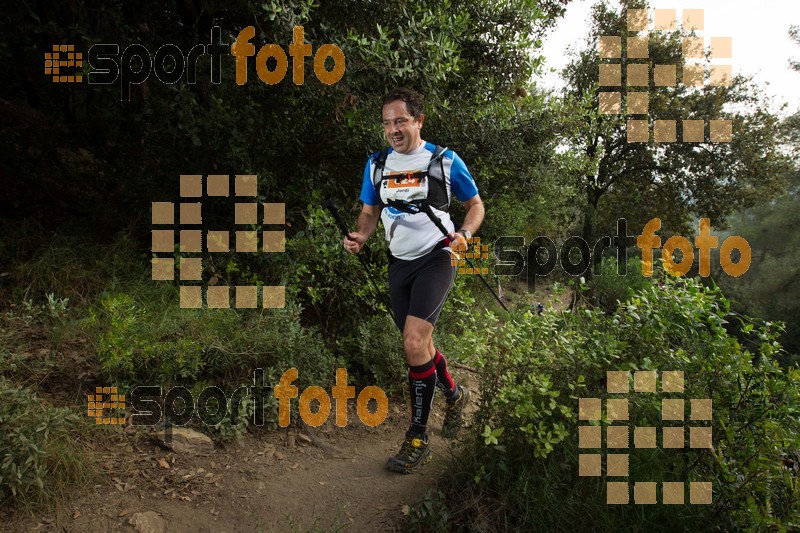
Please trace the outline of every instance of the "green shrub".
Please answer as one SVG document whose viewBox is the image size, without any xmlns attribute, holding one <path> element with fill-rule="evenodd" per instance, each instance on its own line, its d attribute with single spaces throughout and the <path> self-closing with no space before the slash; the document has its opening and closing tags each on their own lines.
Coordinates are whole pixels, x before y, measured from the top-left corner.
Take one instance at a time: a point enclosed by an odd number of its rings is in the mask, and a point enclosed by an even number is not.
<svg viewBox="0 0 800 533">
<path fill-rule="evenodd" d="M 408 517 L 405 529 L 410 532 L 424 532 L 428 533 L 437 532 L 443 532 L 447 531 L 448 521 L 448 510 L 445 500 L 445 496 L 442 491 L 433 489 L 427 489 L 423 498 L 408 509 Z"/>
<path fill-rule="evenodd" d="M 644 289 L 650 284 L 650 280 L 642 275 L 641 259 L 637 257 L 629 258 L 625 266 L 624 275 L 618 274 L 618 263 L 616 258 L 606 257 L 602 259 L 600 275 L 596 275 L 592 278 L 591 286 L 594 290 L 598 303 L 610 311 L 614 311 L 620 303 L 626 302 L 636 291 Z"/>
<path fill-rule="evenodd" d="M 387 316 L 378 315 L 359 324 L 354 350 L 350 351 L 349 362 L 352 368 L 362 371 L 367 384 L 381 387 L 387 394 L 398 393 L 407 394 L 407 368 L 405 354 L 403 348 L 402 336 L 394 322 Z"/>
<path fill-rule="evenodd" d="M 84 480 L 88 471 L 79 444 L 71 433 L 81 421 L 80 417 L 65 408 L 55 408 L 48 405 L 30 390 L 17 388 L 4 378 L 0 377 L 0 465 L 0 501 L 16 503 L 43 503 L 67 486 Z"/>
<path fill-rule="evenodd" d="M 203 364 L 201 357 L 201 347 L 194 338 L 183 336 L 183 320 L 158 320 L 157 316 L 127 294 L 115 294 L 103 297 L 98 308 L 90 309 L 90 324 L 98 326 L 97 351 L 103 371 L 109 375 L 126 383 L 138 376 L 171 381 L 179 377 L 190 378 L 195 377 Z"/>
<path fill-rule="evenodd" d="M 778 332 L 770 325 L 758 326 L 740 315 L 755 349 L 750 351 L 724 329 L 731 316 L 728 302 L 718 289 L 705 288 L 698 280 L 659 275 L 655 282 L 639 290 L 611 315 L 598 308 L 538 316 L 527 313 L 517 314 L 503 324 L 463 338 L 464 351 L 476 354 L 481 371 L 481 401 L 466 448 L 453 465 L 457 472 L 450 486 L 469 489 L 459 495 L 451 494 L 450 510 L 468 508 L 450 516 L 459 523 L 488 519 L 489 529 L 591 530 L 655 528 L 672 530 L 737 529 L 784 527 L 800 521 L 800 486 L 781 461 L 782 454 L 800 449 L 798 369 L 782 371 L 776 362 Z M 578 426 L 592 423 L 578 421 L 578 398 L 605 398 L 607 370 L 683 370 L 686 380 L 683 398 L 710 398 L 713 402 L 713 450 L 630 449 L 630 481 L 712 481 L 714 489 L 713 505 L 651 506 L 607 506 L 604 478 L 578 477 L 578 453 Z M 629 394 L 630 428 L 661 426 L 661 394 Z M 490 499 L 489 507 L 467 503 Z"/>
<path fill-rule="evenodd" d="M 103 290 L 109 282 L 118 279 L 139 279 L 148 274 L 144 258 L 137 256 L 136 244 L 127 233 L 120 233 L 110 245 L 99 245 L 80 238 L 62 236 L 57 234 L 52 237 L 23 261 L 15 264 L 11 271 L 15 285 L 11 295 L 15 301 L 23 301 L 42 294 L 53 293 L 70 299 L 74 302 L 92 298 Z"/>
<path fill-rule="evenodd" d="M 232 378 L 247 378 L 247 372 L 257 367 L 285 370 L 292 367 L 299 368 L 299 383 L 325 385 L 333 380 L 337 361 L 314 328 L 300 326 L 300 308 L 289 300 L 285 308 L 249 312 L 231 309 L 213 309 L 191 310 L 178 308 L 176 291 L 168 290 L 176 299 L 163 305 L 159 302 L 141 303 L 128 294 L 115 294 L 104 297 L 97 308 L 91 310 L 91 324 L 97 334 L 97 350 L 103 370 L 112 378 L 129 382 L 136 379 L 153 380 L 164 383 L 182 380 L 190 384 L 203 377 Z"/>
<path fill-rule="evenodd" d="M 358 258 L 351 256 L 343 249 L 341 232 L 330 215 L 321 208 L 309 205 L 305 215 L 306 227 L 287 242 L 287 254 L 282 254 L 289 276 L 286 282 L 288 291 L 303 309 L 303 324 L 314 324 L 327 341 L 327 347 L 351 372 L 354 381 L 382 387 L 387 391 L 395 390 L 404 381 L 405 361 L 400 333 L 388 316 L 389 301 L 386 252 L 381 229 L 369 240 L 370 250 L 364 249 L 361 253 L 367 270 Z"/>
</svg>

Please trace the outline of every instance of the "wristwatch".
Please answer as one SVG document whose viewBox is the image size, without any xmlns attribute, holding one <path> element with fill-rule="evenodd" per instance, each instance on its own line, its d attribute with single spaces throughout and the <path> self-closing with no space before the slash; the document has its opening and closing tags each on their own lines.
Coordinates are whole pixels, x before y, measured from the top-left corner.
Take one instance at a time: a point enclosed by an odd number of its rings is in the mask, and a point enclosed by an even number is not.
<svg viewBox="0 0 800 533">
<path fill-rule="evenodd" d="M 466 240 L 470 240 L 472 236 L 471 232 L 468 230 L 463 228 L 458 230 L 458 233 L 462 233 L 464 236 Z"/>
</svg>

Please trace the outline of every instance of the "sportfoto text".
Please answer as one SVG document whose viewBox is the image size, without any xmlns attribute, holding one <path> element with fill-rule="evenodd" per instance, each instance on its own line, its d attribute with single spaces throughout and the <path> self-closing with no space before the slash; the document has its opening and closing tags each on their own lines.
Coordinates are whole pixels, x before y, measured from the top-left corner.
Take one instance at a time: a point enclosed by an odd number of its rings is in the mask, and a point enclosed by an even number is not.
<svg viewBox="0 0 800 533">
<path fill-rule="evenodd" d="M 210 81 L 214 84 L 221 84 L 221 57 L 229 54 L 235 57 L 235 79 L 238 86 L 247 83 L 248 57 L 255 56 L 255 71 L 261 81 L 268 84 L 279 84 L 286 75 L 289 64 L 286 51 L 279 44 L 265 44 L 256 52 L 256 46 L 249 41 L 255 36 L 255 28 L 251 26 L 242 28 L 232 46 L 221 42 L 221 28 L 215 25 L 211 30 L 211 42 L 207 44 L 198 44 L 185 52 L 175 44 L 163 44 L 153 56 L 143 44 L 130 44 L 120 55 L 120 46 L 116 44 L 95 44 L 88 50 L 88 62 L 91 69 L 88 74 L 88 83 L 107 85 L 114 83 L 119 79 L 122 101 L 129 101 L 131 86 L 142 84 L 153 74 L 164 84 L 176 84 L 185 77 L 186 84 L 197 83 L 197 64 L 201 57 L 208 56 L 210 63 Z M 323 44 L 313 54 L 315 75 L 323 84 L 332 85 L 341 80 L 345 71 L 345 55 L 337 45 Z M 302 85 L 305 81 L 304 60 L 312 55 L 312 45 L 305 42 L 303 26 L 295 26 L 293 30 L 293 41 L 288 47 L 288 54 L 292 59 L 292 77 L 294 85 Z M 326 70 L 325 63 L 328 58 L 332 58 L 333 70 Z M 274 67 L 271 71 L 267 63 L 271 57 L 274 61 Z"/>
<path fill-rule="evenodd" d="M 647 277 L 652 275 L 654 249 L 661 249 L 666 270 L 676 275 L 687 275 L 694 261 L 694 249 L 689 240 L 682 236 L 671 236 L 663 245 L 660 237 L 654 234 L 661 228 L 661 219 L 653 218 L 645 225 L 641 234 L 637 236 L 627 234 L 627 220 L 618 219 L 616 236 L 604 236 L 598 239 L 591 251 L 587 242 L 582 237 L 572 236 L 565 240 L 559 250 L 550 238 L 541 235 L 530 243 L 524 256 L 525 243 L 523 236 L 503 236 L 495 242 L 495 274 L 505 276 L 519 276 L 527 265 L 527 281 L 531 287 L 535 287 L 535 278 L 548 276 L 559 262 L 566 273 L 572 276 L 579 276 L 586 272 L 590 265 L 594 263 L 594 275 L 600 275 L 599 259 L 605 250 L 615 247 L 618 264 L 617 273 L 621 276 L 626 275 L 627 261 L 627 248 L 635 244 L 642 252 L 642 274 Z M 720 264 L 725 273 L 734 277 L 742 276 L 749 268 L 751 260 L 751 250 L 748 242 L 740 236 L 728 236 L 720 246 Z M 710 250 L 719 247 L 719 238 L 711 235 L 710 219 L 702 218 L 699 222 L 699 234 L 693 239 L 699 253 L 699 275 L 705 277 L 710 276 Z M 682 255 L 681 260 L 676 262 L 672 254 L 679 249 Z M 739 261 L 734 262 L 731 255 L 735 249 L 739 251 Z M 576 255 L 574 251 L 579 252 L 579 261 L 574 261 Z M 547 258 L 541 263 L 542 255 Z"/>
<path fill-rule="evenodd" d="M 232 394 L 229 402 L 221 388 L 213 386 L 205 387 L 195 400 L 190 390 L 181 386 L 173 387 L 162 398 L 162 386 L 138 386 L 131 391 L 129 404 L 132 411 L 131 424 L 138 426 L 152 426 L 158 424 L 162 418 L 162 410 L 170 424 L 180 427 L 188 424 L 195 414 L 204 425 L 215 426 L 229 416 L 231 425 L 239 425 L 239 410 L 242 401 L 249 396 L 254 402 L 253 422 L 254 426 L 263 426 L 265 401 L 266 396 L 272 396 L 278 399 L 278 425 L 286 428 L 290 423 L 290 400 L 298 397 L 298 387 L 291 384 L 300 376 L 295 367 L 285 371 L 276 387 L 265 383 L 265 371 L 259 368 L 254 370 L 254 385 L 238 387 Z M 299 395 L 299 412 L 302 419 L 309 426 L 318 427 L 329 419 L 331 411 L 331 401 L 327 392 L 320 386 L 309 386 Z M 357 415 L 363 424 L 374 427 L 382 423 L 388 415 L 388 399 L 383 390 L 376 386 L 367 386 L 358 394 L 356 402 Z M 339 368 L 336 372 L 336 382 L 331 391 L 335 404 L 335 424 L 344 428 L 348 422 L 347 409 L 348 399 L 356 398 L 355 387 L 347 385 L 347 369 Z M 376 405 L 375 412 L 369 409 L 369 400 L 374 400 Z M 315 412 L 310 403 L 315 400 L 319 403 Z M 180 399 L 180 408 L 176 410 L 176 401 Z"/>
</svg>

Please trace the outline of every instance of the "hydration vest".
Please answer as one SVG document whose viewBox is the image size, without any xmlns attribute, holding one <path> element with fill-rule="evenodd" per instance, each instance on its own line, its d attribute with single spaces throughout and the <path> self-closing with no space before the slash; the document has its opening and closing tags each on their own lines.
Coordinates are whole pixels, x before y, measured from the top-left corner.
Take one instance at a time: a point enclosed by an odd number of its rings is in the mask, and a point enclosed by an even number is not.
<svg viewBox="0 0 800 533">
<path fill-rule="evenodd" d="M 449 211 L 450 199 L 447 193 L 447 188 L 443 163 L 443 157 L 447 147 L 436 146 L 426 170 L 422 171 L 385 174 L 384 170 L 389 152 L 389 148 L 385 148 L 378 154 L 377 158 L 370 156 L 375 164 L 374 172 L 372 178 L 381 209 L 390 205 L 383 197 L 392 197 L 391 204 L 423 202 L 428 205 L 442 211 Z"/>
</svg>

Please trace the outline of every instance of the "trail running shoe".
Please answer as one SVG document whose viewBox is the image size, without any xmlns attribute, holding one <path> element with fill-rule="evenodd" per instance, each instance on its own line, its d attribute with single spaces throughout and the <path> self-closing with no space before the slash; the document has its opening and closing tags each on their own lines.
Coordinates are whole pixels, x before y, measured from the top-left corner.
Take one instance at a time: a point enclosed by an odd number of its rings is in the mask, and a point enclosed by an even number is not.
<svg viewBox="0 0 800 533">
<path fill-rule="evenodd" d="M 471 395 L 469 389 L 461 385 L 458 385 L 460 393 L 458 399 L 452 403 L 447 402 L 447 409 L 442 428 L 442 435 L 447 438 L 455 438 L 457 435 L 463 423 L 463 413 L 465 406 L 469 403 Z"/>
<path fill-rule="evenodd" d="M 387 466 L 390 470 L 401 473 L 408 474 L 414 471 L 431 460 L 432 451 L 429 448 L 429 441 L 426 435 L 421 437 L 406 437 L 398 454 L 388 459 Z"/>
</svg>

